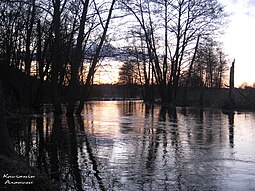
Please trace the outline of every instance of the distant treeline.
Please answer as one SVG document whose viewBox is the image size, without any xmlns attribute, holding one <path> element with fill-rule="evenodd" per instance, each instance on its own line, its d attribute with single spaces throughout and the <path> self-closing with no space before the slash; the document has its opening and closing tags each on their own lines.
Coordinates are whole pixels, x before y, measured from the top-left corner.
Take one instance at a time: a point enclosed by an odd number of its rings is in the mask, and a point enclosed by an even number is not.
<svg viewBox="0 0 255 191">
<path fill-rule="evenodd" d="M 17 69 L 15 69 L 5 64 L 0 64 L 0 79 L 2 83 L 4 93 L 6 109 L 9 110 L 17 109 L 21 110 L 25 107 L 27 102 L 30 97 L 35 97 L 40 96 L 40 104 L 52 103 L 52 97 L 51 84 L 48 82 L 44 82 L 40 93 L 38 96 L 38 87 L 40 87 L 40 81 L 35 77 L 30 77 L 30 90 L 26 89 L 27 85 L 26 75 Z M 190 106 L 203 107 L 224 108 L 228 108 L 229 104 L 231 104 L 229 98 L 229 89 L 225 88 L 191 87 L 179 86 L 177 93 L 176 106 Z M 113 84 L 91 85 L 89 99 L 87 100 L 112 100 L 135 99 L 145 100 L 145 91 L 147 91 L 143 85 L 134 84 L 128 83 L 130 84 Z M 234 89 L 235 109 L 255 109 L 255 88 L 247 87 L 243 89 Z M 158 85 L 148 86 L 151 97 L 151 102 L 146 102 L 151 104 L 156 103 L 161 103 L 161 98 L 158 89 Z M 66 105 L 68 102 L 68 96 L 69 86 L 64 86 L 59 89 L 62 96 L 60 101 Z M 78 97 L 81 92 L 74 92 L 74 95 Z"/>
<path fill-rule="evenodd" d="M 204 107 L 223 109 L 228 109 L 230 103 L 229 96 L 229 88 L 187 88 L 187 90 L 183 87 L 179 87 L 177 92 L 177 96 L 176 105 L 179 106 Z M 139 85 L 112 85 L 107 84 L 103 85 L 96 85 L 92 86 L 91 96 L 91 100 L 110 100 L 133 99 L 143 99 L 144 93 L 144 87 Z M 234 91 L 235 105 L 235 109 L 240 110 L 255 110 L 255 88 L 246 87 L 245 89 L 236 88 Z M 161 99 L 158 91 L 158 87 L 154 86 L 153 89 L 154 99 L 154 103 L 160 103 Z M 185 99 L 185 90 L 188 95 Z"/>
</svg>

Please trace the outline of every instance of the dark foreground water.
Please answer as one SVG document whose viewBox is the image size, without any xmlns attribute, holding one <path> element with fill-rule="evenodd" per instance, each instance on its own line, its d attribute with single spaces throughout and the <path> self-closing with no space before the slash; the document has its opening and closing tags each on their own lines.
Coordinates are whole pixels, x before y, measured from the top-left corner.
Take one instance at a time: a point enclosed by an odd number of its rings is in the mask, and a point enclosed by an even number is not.
<svg viewBox="0 0 255 191">
<path fill-rule="evenodd" d="M 33 115 L 15 122 L 11 126 L 11 134 L 17 151 L 26 157 L 30 165 L 35 167 L 52 178 L 61 182 L 61 190 L 114 190 L 118 191 L 183 190 L 255 190 L 255 113 L 244 113 L 224 114 L 219 110 L 206 109 L 202 110 L 191 108 L 163 109 L 158 106 L 149 107 L 138 101 L 98 101 L 85 104 L 84 113 L 81 118 L 68 118 L 64 117 L 54 118 L 50 107 L 45 107 L 43 115 Z"/>
</svg>

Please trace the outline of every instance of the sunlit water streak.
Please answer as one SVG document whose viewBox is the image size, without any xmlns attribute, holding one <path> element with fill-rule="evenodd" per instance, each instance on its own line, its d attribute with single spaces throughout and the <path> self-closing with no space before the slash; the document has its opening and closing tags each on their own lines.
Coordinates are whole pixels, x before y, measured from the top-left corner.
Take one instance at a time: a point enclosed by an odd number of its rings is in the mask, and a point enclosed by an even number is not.
<svg viewBox="0 0 255 191">
<path fill-rule="evenodd" d="M 55 118 L 49 107 L 45 107 L 43 115 L 29 116 L 11 127 L 11 134 L 17 151 L 26 157 L 30 165 L 37 168 L 42 172 L 61 182 L 61 189 L 92 190 L 178 190 L 255 190 L 255 154 L 254 150 L 255 140 L 255 113 L 248 113 L 224 114 L 219 110 L 184 108 L 171 109 L 148 106 L 139 101 L 94 101 L 86 104 L 81 118 L 69 118 L 63 117 Z"/>
</svg>

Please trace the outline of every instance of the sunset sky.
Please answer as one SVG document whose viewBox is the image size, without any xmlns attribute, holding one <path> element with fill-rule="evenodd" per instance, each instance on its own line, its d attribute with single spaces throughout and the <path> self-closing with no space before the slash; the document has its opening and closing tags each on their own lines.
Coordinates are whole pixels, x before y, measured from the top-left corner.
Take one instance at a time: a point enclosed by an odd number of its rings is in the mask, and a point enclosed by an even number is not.
<svg viewBox="0 0 255 191">
<path fill-rule="evenodd" d="M 224 44 L 225 52 L 230 60 L 236 59 L 235 76 L 235 85 L 236 87 L 240 86 L 243 82 L 247 82 L 251 86 L 255 81 L 255 59 L 254 57 L 255 53 L 254 49 L 255 41 L 255 0 L 220 0 L 221 3 L 226 6 L 225 8 L 227 12 L 231 14 L 229 18 L 230 22 L 222 38 Z"/>
</svg>

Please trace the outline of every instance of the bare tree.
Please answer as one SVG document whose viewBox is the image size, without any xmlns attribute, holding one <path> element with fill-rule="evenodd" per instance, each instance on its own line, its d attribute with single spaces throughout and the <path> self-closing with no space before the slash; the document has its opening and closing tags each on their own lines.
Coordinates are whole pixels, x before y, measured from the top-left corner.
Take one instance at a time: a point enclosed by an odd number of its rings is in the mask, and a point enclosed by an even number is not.
<svg viewBox="0 0 255 191">
<path fill-rule="evenodd" d="M 105 41 L 108 28 L 110 23 L 111 17 L 116 0 L 112 0 L 111 5 L 109 9 L 108 15 L 104 26 L 103 27 L 103 32 L 101 36 L 100 41 L 97 47 L 90 67 L 86 79 L 86 81 L 82 89 L 81 97 L 80 98 L 80 102 L 76 112 L 77 115 L 80 115 L 83 109 L 84 103 L 88 98 L 89 93 L 93 76 L 95 72 L 95 69 L 99 60 L 100 56 L 100 52 Z"/>
<path fill-rule="evenodd" d="M 53 21 L 54 41 L 52 51 L 52 74 L 51 79 L 53 95 L 53 103 L 55 111 L 53 112 L 56 114 L 62 114 L 61 100 L 60 97 L 59 89 L 58 84 L 59 86 L 59 80 L 60 68 L 62 64 L 63 56 L 62 48 L 63 42 L 61 36 L 61 15 L 63 11 L 65 5 L 67 1 L 65 0 L 61 6 L 61 0 L 52 0 L 54 10 L 53 13 Z"/>
<path fill-rule="evenodd" d="M 138 65 L 137 61 L 126 61 L 128 62 L 124 62 L 122 66 L 120 67 L 119 76 L 119 83 L 122 84 L 139 84 L 141 81 L 141 76 L 139 74 L 139 63 Z"/>
<path fill-rule="evenodd" d="M 123 9 L 133 15 L 143 32 L 145 37 L 144 39 L 147 46 L 147 51 L 153 66 L 153 72 L 159 91 L 162 101 L 162 103 L 174 104 L 175 102 L 177 89 L 179 85 L 180 74 L 183 69 L 187 68 L 191 54 L 194 54 L 194 44 L 196 44 L 197 38 L 199 36 L 207 36 L 208 34 L 212 34 L 220 28 L 221 21 L 226 17 L 222 7 L 217 0 L 210 1 L 204 0 L 197 1 L 193 0 L 170 1 L 166 0 L 164 2 L 148 0 L 134 0 L 130 1 L 122 0 Z M 162 28 L 164 29 L 162 33 Z"/>
<path fill-rule="evenodd" d="M 72 61 L 71 66 L 71 80 L 70 85 L 71 87 L 69 91 L 70 91 L 70 99 L 67 110 L 67 115 L 71 115 L 74 113 L 75 105 L 75 101 L 76 97 L 74 93 L 75 92 L 77 91 L 78 79 L 78 74 L 79 68 L 83 59 L 83 47 L 82 47 L 84 36 L 84 31 L 87 13 L 88 11 L 89 0 L 84 0 L 86 1 L 82 3 L 83 5 L 83 9 L 79 27 L 79 31 L 76 44 L 75 51 Z"/>
<path fill-rule="evenodd" d="M 189 77 L 195 76 L 199 76 L 201 80 L 203 83 L 203 87 L 215 88 L 219 88 L 223 87 L 225 78 L 226 78 L 226 71 L 228 70 L 226 56 L 223 54 L 222 49 L 219 44 L 211 39 L 207 39 L 198 46 L 197 55 L 197 56 L 194 61 L 194 67 L 191 71 L 191 76 Z M 198 84 L 197 86 L 202 86 Z"/>
</svg>

